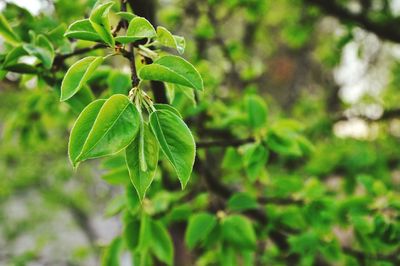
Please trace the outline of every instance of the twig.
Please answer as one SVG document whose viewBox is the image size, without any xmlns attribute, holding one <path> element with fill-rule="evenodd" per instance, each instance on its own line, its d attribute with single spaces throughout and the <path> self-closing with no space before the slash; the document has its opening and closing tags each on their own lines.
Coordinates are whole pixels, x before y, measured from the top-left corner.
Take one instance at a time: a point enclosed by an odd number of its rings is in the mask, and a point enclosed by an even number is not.
<svg viewBox="0 0 400 266">
<path fill-rule="evenodd" d="M 105 44 L 99 44 L 101 43 L 88 47 L 77 49 L 70 53 L 66 54 L 62 54 L 56 55 L 55 59 L 54 60 L 54 64 L 59 64 L 63 62 L 66 59 L 70 57 L 82 54 L 84 54 L 91 51 L 109 47 Z"/>
<path fill-rule="evenodd" d="M 254 142 L 255 141 L 254 138 L 247 138 L 245 139 L 230 139 L 218 140 L 200 141 L 196 143 L 196 147 L 199 148 L 221 147 L 237 147 L 245 144 Z"/>
</svg>

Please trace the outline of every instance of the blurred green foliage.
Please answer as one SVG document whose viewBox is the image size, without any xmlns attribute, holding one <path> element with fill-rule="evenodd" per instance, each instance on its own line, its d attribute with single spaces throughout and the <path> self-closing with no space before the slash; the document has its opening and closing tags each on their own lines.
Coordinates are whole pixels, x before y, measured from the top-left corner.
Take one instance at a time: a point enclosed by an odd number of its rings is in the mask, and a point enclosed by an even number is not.
<svg viewBox="0 0 400 266">
<path fill-rule="evenodd" d="M 83 54 L 74 54 L 74 51 L 93 47 L 93 42 L 65 38 L 63 33 L 73 21 L 88 17 L 96 1 L 58 1 L 40 1 L 44 8 L 37 16 L 24 8 L 8 2 L 2 11 L 0 57 L 0 196 L 0 265 L 31 265 L 34 261 L 41 265 L 122 265 L 122 261 L 145 265 L 400 265 L 400 152 L 399 90 L 400 68 L 393 51 L 399 45 L 382 43 L 381 52 L 368 59 L 368 40 L 360 41 L 360 22 L 338 16 L 336 21 L 326 15 L 332 10 L 314 4 L 322 1 L 294 0 L 268 1 L 259 0 L 157 1 L 128 1 L 128 9 L 145 16 L 186 39 L 186 52 L 182 55 L 196 66 L 204 81 L 204 92 L 187 90 L 179 85 L 165 83 L 165 94 L 169 103 L 179 110 L 194 135 L 197 145 L 197 157 L 188 186 L 182 191 L 173 168 L 162 153 L 152 186 L 141 204 L 130 181 L 123 154 L 85 163 L 75 172 L 68 161 L 67 149 L 69 132 L 80 111 L 94 99 L 103 99 L 115 94 L 128 94 L 131 84 L 128 61 L 112 56 L 89 79 L 86 87 L 67 102 L 59 103 L 61 82 L 69 66 L 85 56 L 105 56 L 113 49 L 89 49 Z M 385 69 L 389 71 L 382 90 L 365 95 L 356 102 L 344 102 L 340 97 L 334 74 L 343 62 L 345 51 L 352 45 L 358 48 L 357 59 L 367 58 L 367 69 Z M 397 22 L 398 18 L 391 8 L 392 1 L 331 1 L 346 11 L 354 3 L 365 19 L 379 26 Z M 349 117 L 345 111 L 376 104 L 383 113 L 373 118 L 361 110 Z M 115 1 L 110 20 L 114 28 L 118 23 L 119 1 Z M 14 49 L 18 41 L 35 49 L 30 55 Z M 45 36 L 52 46 L 44 52 L 37 36 Z M 151 97 L 157 101 L 153 83 L 145 82 L 144 86 Z M 361 122 L 364 134 L 342 135 L 347 127 L 356 132 Z M 52 67 L 48 68 L 44 54 L 54 60 Z M 6 24 L 10 25 L 15 35 L 10 37 Z M 99 220 L 115 222 L 99 226 Z"/>
</svg>

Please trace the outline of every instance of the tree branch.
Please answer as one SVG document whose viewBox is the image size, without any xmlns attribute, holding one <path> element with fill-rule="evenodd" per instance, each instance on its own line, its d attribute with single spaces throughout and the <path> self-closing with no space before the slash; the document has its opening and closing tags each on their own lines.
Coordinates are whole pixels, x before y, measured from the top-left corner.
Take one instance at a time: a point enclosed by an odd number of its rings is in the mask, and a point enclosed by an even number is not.
<svg viewBox="0 0 400 266">
<path fill-rule="evenodd" d="M 232 139 L 214 140 L 210 140 L 200 141 L 196 143 L 196 147 L 199 148 L 221 147 L 237 147 L 245 144 L 254 142 L 255 141 L 254 138 L 247 138 L 243 139 Z"/>
<path fill-rule="evenodd" d="M 400 43 L 400 28 L 397 20 L 391 20 L 383 22 L 374 21 L 367 17 L 365 13 L 354 13 L 339 4 L 334 0 L 303 0 L 307 3 L 317 6 L 324 12 L 337 18 L 342 21 L 347 22 L 354 23 L 358 25 L 368 31 L 375 33 L 379 37 L 393 42 Z"/>
<path fill-rule="evenodd" d="M 55 56 L 54 63 L 55 64 L 59 65 L 60 64 L 66 59 L 70 57 L 82 54 L 84 54 L 91 51 L 109 47 L 105 44 L 103 44 L 99 43 L 90 47 L 88 47 L 77 49 L 70 53 L 66 54 L 59 54 Z"/>
</svg>

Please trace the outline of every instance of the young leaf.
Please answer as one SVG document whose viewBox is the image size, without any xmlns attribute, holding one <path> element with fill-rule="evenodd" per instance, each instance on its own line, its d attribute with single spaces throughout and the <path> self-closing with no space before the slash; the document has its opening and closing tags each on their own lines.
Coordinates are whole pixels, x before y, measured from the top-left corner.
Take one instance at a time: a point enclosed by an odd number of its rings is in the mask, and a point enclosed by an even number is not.
<svg viewBox="0 0 400 266">
<path fill-rule="evenodd" d="M 201 213 L 194 215 L 190 218 L 187 229 L 185 235 L 185 241 L 189 248 L 192 249 L 201 241 L 204 240 L 217 224 L 217 220 L 215 216 L 207 213 Z"/>
<path fill-rule="evenodd" d="M 140 78 L 144 80 L 155 80 L 179 84 L 199 90 L 203 90 L 203 81 L 198 71 L 194 67 L 194 66 L 187 61 L 177 56 L 167 55 L 169 56 L 164 56 L 156 60 L 153 64 L 147 65 L 142 67 L 138 73 Z"/>
<path fill-rule="evenodd" d="M 244 165 L 246 169 L 246 172 L 248 176 L 252 182 L 256 180 L 262 172 L 268 159 L 268 153 L 266 149 L 262 144 L 256 143 L 251 143 L 253 144 L 248 144 L 244 146 L 245 150 L 243 158 Z"/>
<path fill-rule="evenodd" d="M 30 55 L 32 55 L 38 58 L 43 64 L 43 65 L 46 69 L 50 69 L 52 65 L 54 57 L 54 49 L 52 45 L 47 38 L 43 35 L 39 35 L 36 40 L 35 44 L 24 44 L 23 47 L 26 52 Z"/>
<path fill-rule="evenodd" d="M 112 71 L 109 75 L 107 79 L 107 85 L 111 90 L 112 94 L 128 94 L 128 93 L 131 88 L 131 80 L 129 75 L 120 71 Z"/>
<path fill-rule="evenodd" d="M 152 243 L 150 247 L 156 257 L 161 261 L 167 264 L 168 265 L 172 265 L 173 261 L 173 256 L 174 252 L 172 239 L 171 238 L 167 230 L 161 222 L 155 221 L 151 221 L 150 225 L 151 227 L 151 231 Z"/>
<path fill-rule="evenodd" d="M 228 204 L 228 206 L 230 210 L 235 211 L 242 211 L 251 209 L 255 209 L 259 206 L 258 205 L 257 201 L 250 195 L 246 193 L 236 193 L 229 199 Z"/>
<path fill-rule="evenodd" d="M 177 109 L 172 106 L 168 104 L 155 104 L 153 105 L 156 110 L 167 110 L 173 113 L 179 117 L 182 118 L 182 116 Z"/>
<path fill-rule="evenodd" d="M 265 103 L 261 97 L 254 95 L 249 95 L 246 97 L 246 101 L 248 116 L 249 123 L 250 127 L 255 129 L 265 127 L 267 122 L 267 107 Z"/>
<path fill-rule="evenodd" d="M 60 101 L 64 101 L 67 100 L 73 96 L 85 85 L 87 81 L 95 70 L 103 61 L 103 57 L 99 57 L 89 56 L 78 61 L 71 66 L 68 70 L 62 82 L 61 87 L 61 96 Z"/>
<path fill-rule="evenodd" d="M 222 227 L 222 233 L 225 240 L 231 244 L 239 248 L 244 249 L 254 249 L 256 246 L 256 237 L 253 226 L 250 221 L 246 218 L 240 215 L 233 215 L 227 217 L 223 220 Z"/>
<path fill-rule="evenodd" d="M 21 42 L 19 38 L 13 31 L 9 24 L 4 16 L 0 13 L 0 34 L 5 40 L 7 42 L 15 45 L 20 43 Z"/>
<path fill-rule="evenodd" d="M 89 20 L 91 24 L 94 29 L 99 35 L 103 40 L 104 42 L 108 44 L 112 47 L 114 47 L 115 43 L 115 41 L 112 35 L 109 20 L 109 14 L 110 8 L 115 4 L 112 2 L 108 2 L 97 6 L 92 12 L 89 18 Z"/>
<path fill-rule="evenodd" d="M 126 96 L 117 94 L 112 96 L 106 101 L 102 100 L 98 100 L 92 103 L 84 109 L 78 118 L 71 132 L 69 147 L 69 153 L 71 161 L 75 167 L 78 162 L 88 159 L 113 154 L 127 147 L 132 141 L 138 132 L 139 126 L 139 116 L 138 112 L 134 106 Z"/>
<path fill-rule="evenodd" d="M 85 108 L 83 110 L 77 119 L 72 129 L 70 134 L 68 151 L 70 160 L 75 167 L 77 162 L 76 161 L 81 152 L 83 146 L 92 128 L 98 114 L 101 108 L 107 100 L 102 99 L 94 101 Z"/>
<path fill-rule="evenodd" d="M 116 15 L 117 15 L 122 19 L 126 19 L 124 20 L 131 21 L 133 18 L 138 17 L 136 15 L 130 12 L 119 11 L 121 12 L 117 12 Z"/>
<path fill-rule="evenodd" d="M 189 129 L 182 119 L 170 111 L 164 110 L 157 110 L 150 114 L 150 122 L 151 128 L 155 135 L 163 153 L 164 153 L 169 161 L 173 166 L 177 174 L 183 189 L 185 187 L 190 177 L 195 157 L 195 143 L 192 135 Z"/>
<path fill-rule="evenodd" d="M 125 152 L 126 156 L 126 162 L 128 167 L 130 179 L 136 190 L 141 201 L 145 196 L 145 194 L 152 182 L 156 171 L 158 161 L 159 147 L 156 139 L 154 135 L 147 124 L 144 124 L 142 128 L 139 131 L 132 143 L 127 147 Z M 140 160 L 144 160 L 146 165 L 147 170 L 143 170 L 140 164 Z"/>
<path fill-rule="evenodd" d="M 94 100 L 94 96 L 91 90 L 88 86 L 83 86 L 83 88 L 73 97 L 67 100 L 66 103 L 71 107 L 73 111 L 79 114 L 84 108 Z"/>
<path fill-rule="evenodd" d="M 115 38 L 116 41 L 121 43 L 124 44 L 137 41 L 138 40 L 146 38 L 151 38 L 156 36 L 156 32 L 150 22 L 144 18 L 140 17 L 135 17 L 130 21 L 126 34 L 126 36 L 119 36 Z"/>
<path fill-rule="evenodd" d="M 160 43 L 161 44 L 167 47 L 173 48 L 177 50 L 179 54 L 183 54 L 185 49 L 186 44 L 184 38 L 180 36 L 173 35 L 165 28 L 161 26 L 157 26 L 157 39 Z"/>
<path fill-rule="evenodd" d="M 84 20 L 79 20 L 71 24 L 66 31 L 64 35 L 65 37 L 78 39 L 96 42 L 103 42 L 102 38 L 99 35 L 93 27 L 89 19 L 82 19 Z"/>
<path fill-rule="evenodd" d="M 18 46 L 14 48 L 6 55 L 2 67 L 2 69 L 13 72 L 18 73 L 36 73 L 37 71 L 36 67 L 33 66 L 25 63 L 20 63 L 18 60 L 24 56 L 28 55 L 28 53 L 22 46 Z"/>
<path fill-rule="evenodd" d="M 101 263 L 102 266 L 119 266 L 120 264 L 120 255 L 123 243 L 122 239 L 120 237 L 116 237 L 106 249 L 103 254 L 102 256 Z"/>
</svg>

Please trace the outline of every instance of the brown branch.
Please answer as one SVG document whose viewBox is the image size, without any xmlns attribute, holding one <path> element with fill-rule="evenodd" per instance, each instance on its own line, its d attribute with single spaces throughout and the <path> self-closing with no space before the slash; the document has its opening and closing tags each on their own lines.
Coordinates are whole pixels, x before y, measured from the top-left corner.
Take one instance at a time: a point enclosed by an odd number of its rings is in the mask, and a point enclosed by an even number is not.
<svg viewBox="0 0 400 266">
<path fill-rule="evenodd" d="M 237 147 L 245 144 L 254 142 L 255 141 L 254 138 L 247 138 L 243 139 L 232 139 L 214 140 L 200 141 L 196 143 L 196 147 L 198 148 L 202 148 L 221 147 Z"/>
<path fill-rule="evenodd" d="M 131 78 L 132 88 L 134 88 L 138 86 L 140 81 L 139 76 L 138 78 L 137 72 L 135 60 L 134 49 L 134 44 L 130 42 L 129 47 L 128 57 L 130 64 L 131 74 Z"/>
<path fill-rule="evenodd" d="M 359 118 L 370 122 L 377 121 L 384 121 L 397 118 L 400 118 L 400 107 L 399 109 L 395 109 L 385 110 L 381 116 L 379 118 L 373 119 L 364 115 L 357 115 L 349 117 L 344 115 L 340 115 L 333 119 L 334 122 L 336 122 L 348 120 L 352 118 Z"/>
<path fill-rule="evenodd" d="M 354 13 L 339 4 L 334 0 L 303 0 L 307 3 L 317 6 L 324 12 L 329 15 L 331 15 L 338 18 L 339 20 L 350 23 L 354 23 L 368 31 L 375 33 L 379 37 L 393 42 L 400 43 L 400 29 L 398 21 L 394 20 L 391 20 L 383 22 L 374 21 L 368 17 L 365 13 Z"/>
<path fill-rule="evenodd" d="M 109 47 L 105 44 L 103 44 L 99 43 L 90 47 L 88 47 L 77 49 L 70 53 L 66 54 L 60 54 L 56 55 L 54 60 L 54 64 L 59 64 L 63 62 L 66 59 L 70 57 L 87 53 L 91 51 Z"/>
</svg>

